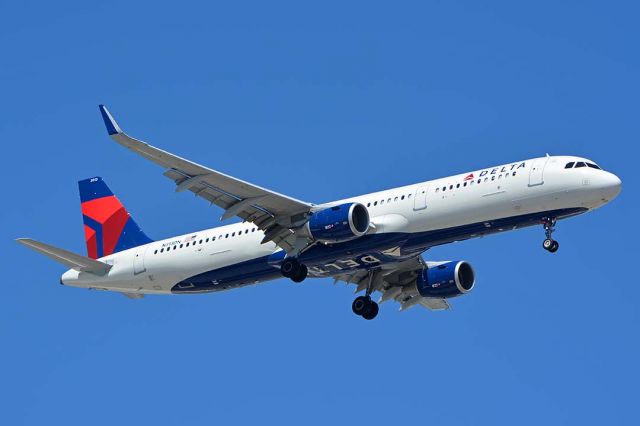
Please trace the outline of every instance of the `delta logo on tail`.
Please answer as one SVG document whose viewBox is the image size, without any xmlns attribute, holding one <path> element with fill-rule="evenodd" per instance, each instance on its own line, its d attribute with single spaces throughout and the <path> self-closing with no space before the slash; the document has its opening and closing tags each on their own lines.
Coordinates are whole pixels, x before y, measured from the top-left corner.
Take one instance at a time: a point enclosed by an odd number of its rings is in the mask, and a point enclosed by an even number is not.
<svg viewBox="0 0 640 426">
<path fill-rule="evenodd" d="M 122 204 L 99 176 L 77 182 L 79 186 L 87 252 L 90 258 L 97 259 L 117 252 L 148 243 L 153 241 L 140 229 Z"/>
</svg>

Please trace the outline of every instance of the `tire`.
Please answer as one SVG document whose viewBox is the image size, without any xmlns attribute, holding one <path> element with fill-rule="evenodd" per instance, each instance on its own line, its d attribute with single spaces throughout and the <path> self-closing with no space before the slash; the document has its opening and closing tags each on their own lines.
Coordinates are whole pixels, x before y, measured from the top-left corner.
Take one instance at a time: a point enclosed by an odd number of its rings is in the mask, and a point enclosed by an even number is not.
<svg viewBox="0 0 640 426">
<path fill-rule="evenodd" d="M 366 311 L 362 316 L 365 320 L 370 320 L 374 319 L 377 315 L 379 311 L 379 307 L 377 303 L 373 301 L 370 301 L 368 307 Z"/>
<path fill-rule="evenodd" d="M 559 243 L 557 241 L 553 241 L 553 242 L 552 246 L 548 249 L 549 252 L 554 253 L 559 249 Z"/>
<path fill-rule="evenodd" d="M 553 246 L 555 242 L 554 240 L 548 238 L 543 241 L 543 248 L 546 250 L 550 251 L 551 247 L 553 247 Z"/>
<path fill-rule="evenodd" d="M 352 309 L 353 313 L 357 315 L 362 316 L 368 311 L 370 303 L 372 303 L 370 298 L 366 296 L 359 296 L 353 301 L 352 305 Z"/>
<path fill-rule="evenodd" d="M 297 274 L 300 268 L 299 262 L 294 258 L 286 258 L 281 265 L 281 273 L 284 277 L 291 278 Z"/>
<path fill-rule="evenodd" d="M 300 264 L 297 273 L 291 277 L 291 280 L 296 283 L 299 283 L 305 280 L 308 274 L 308 269 L 305 264 Z"/>
</svg>

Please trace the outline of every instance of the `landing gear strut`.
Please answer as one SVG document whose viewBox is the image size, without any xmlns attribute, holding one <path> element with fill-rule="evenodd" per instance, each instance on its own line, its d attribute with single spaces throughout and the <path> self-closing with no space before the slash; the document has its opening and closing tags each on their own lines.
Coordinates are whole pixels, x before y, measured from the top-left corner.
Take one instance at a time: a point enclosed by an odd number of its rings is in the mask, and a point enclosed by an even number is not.
<svg viewBox="0 0 640 426">
<path fill-rule="evenodd" d="M 308 273 L 308 269 L 306 265 L 302 264 L 295 258 L 288 258 L 283 261 L 281 268 L 281 272 L 284 277 L 289 278 L 293 281 L 297 283 L 302 282 L 306 278 Z"/>
<path fill-rule="evenodd" d="M 542 222 L 545 232 L 546 239 L 543 242 L 543 248 L 549 252 L 554 253 L 558 250 L 559 246 L 558 242 L 552 239 L 552 234 L 555 230 L 556 220 L 555 218 L 544 218 Z"/>
<path fill-rule="evenodd" d="M 368 285 L 366 291 L 366 295 L 357 297 L 352 304 L 352 311 L 357 315 L 361 316 L 367 320 L 371 320 L 375 318 L 379 312 L 379 308 L 378 304 L 371 299 L 371 294 L 373 291 L 372 286 L 373 274 L 373 270 L 369 275 L 368 279 L 369 279 Z"/>
</svg>

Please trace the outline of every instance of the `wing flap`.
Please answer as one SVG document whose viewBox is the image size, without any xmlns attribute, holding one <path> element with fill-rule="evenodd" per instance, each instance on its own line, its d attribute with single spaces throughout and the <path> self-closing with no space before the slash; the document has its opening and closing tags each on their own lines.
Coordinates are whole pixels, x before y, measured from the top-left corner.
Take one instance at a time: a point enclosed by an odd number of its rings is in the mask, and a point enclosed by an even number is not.
<svg viewBox="0 0 640 426">
<path fill-rule="evenodd" d="M 100 261 L 76 254 L 72 252 L 53 246 L 28 238 L 18 238 L 16 241 L 43 255 L 48 257 L 68 267 L 79 271 L 92 273 L 100 275 L 106 274 L 112 266 Z"/>
</svg>

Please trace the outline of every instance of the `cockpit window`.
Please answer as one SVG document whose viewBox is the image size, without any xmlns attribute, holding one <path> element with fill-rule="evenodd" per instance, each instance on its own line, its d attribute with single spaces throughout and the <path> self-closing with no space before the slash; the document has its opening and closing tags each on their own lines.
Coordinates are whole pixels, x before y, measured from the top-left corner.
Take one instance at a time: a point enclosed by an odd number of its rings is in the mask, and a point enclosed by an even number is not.
<svg viewBox="0 0 640 426">
<path fill-rule="evenodd" d="M 597 165 L 593 163 L 588 163 L 588 162 L 586 163 L 588 167 L 600 170 L 602 169 Z"/>
<path fill-rule="evenodd" d="M 586 164 L 583 162 L 577 162 L 575 167 L 578 168 L 582 167 L 586 167 Z"/>
<path fill-rule="evenodd" d="M 576 162 L 570 162 L 565 165 L 565 169 L 569 169 L 573 167 L 575 163 Z"/>
</svg>

